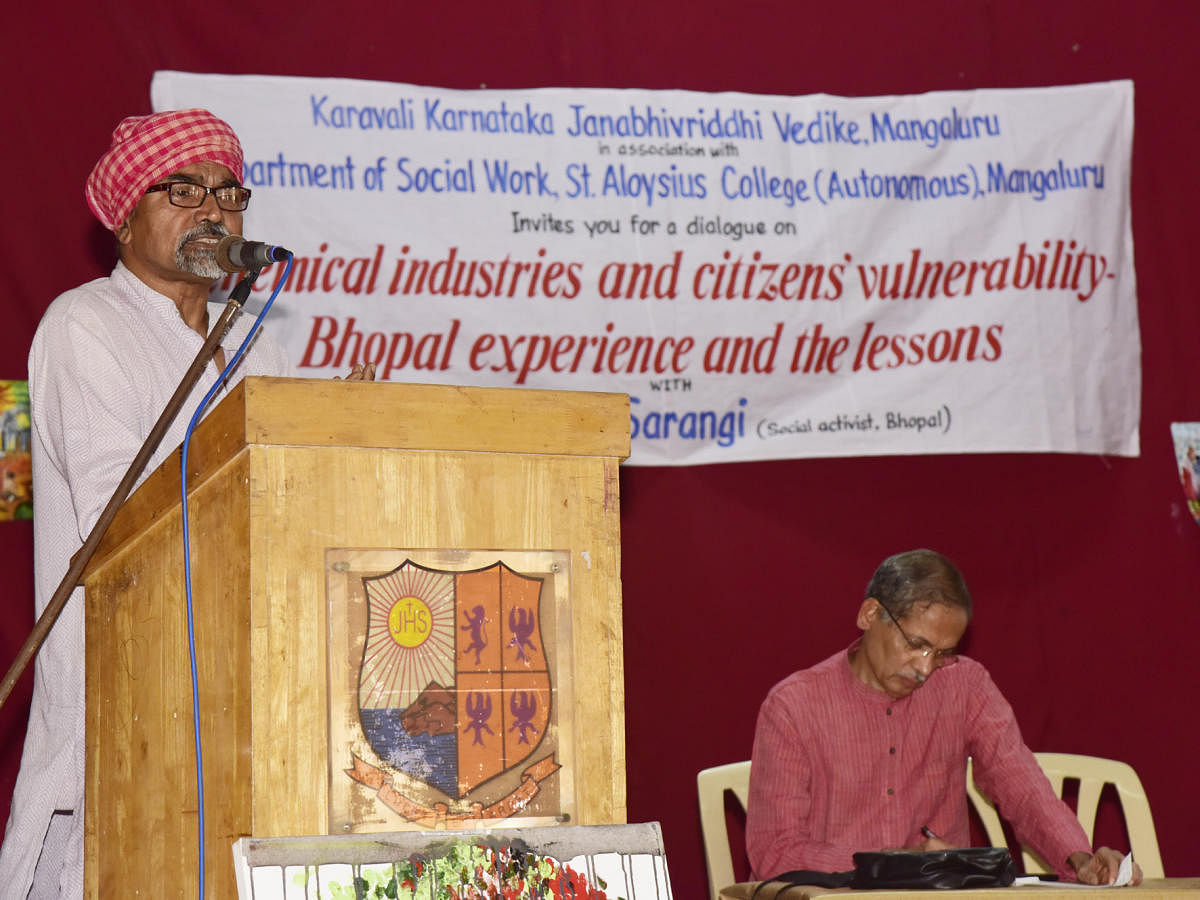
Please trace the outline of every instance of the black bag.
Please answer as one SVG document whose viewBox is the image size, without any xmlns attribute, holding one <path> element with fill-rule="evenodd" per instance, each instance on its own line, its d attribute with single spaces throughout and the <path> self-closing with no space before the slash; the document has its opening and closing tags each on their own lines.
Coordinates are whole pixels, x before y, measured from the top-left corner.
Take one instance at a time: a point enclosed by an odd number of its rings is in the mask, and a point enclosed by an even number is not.
<svg viewBox="0 0 1200 900">
<path fill-rule="evenodd" d="M 858 889 L 886 888 L 897 889 L 955 889 L 1011 886 L 1017 875 L 1017 868 L 1007 848 L 988 847 L 984 848 L 962 848 L 923 852 L 862 852 L 854 854 L 855 869 L 849 886 Z"/>
<path fill-rule="evenodd" d="M 798 870 L 784 873 L 759 884 L 753 894 L 757 895 L 767 884 L 812 885 L 830 888 L 849 887 L 856 889 L 950 889 L 1000 887 L 1011 885 L 1017 876 L 1017 868 L 1007 848 L 962 848 L 923 852 L 862 852 L 854 854 L 855 870 L 848 872 L 825 873 L 806 870 Z M 775 897 L 780 897 L 787 891 L 786 887 L 776 891 Z"/>
</svg>

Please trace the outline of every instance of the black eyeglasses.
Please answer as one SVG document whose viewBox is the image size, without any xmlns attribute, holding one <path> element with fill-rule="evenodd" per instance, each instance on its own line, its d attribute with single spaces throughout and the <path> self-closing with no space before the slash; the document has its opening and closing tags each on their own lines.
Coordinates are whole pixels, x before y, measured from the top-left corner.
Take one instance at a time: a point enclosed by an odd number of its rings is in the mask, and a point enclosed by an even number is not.
<svg viewBox="0 0 1200 900">
<path fill-rule="evenodd" d="M 938 668 L 953 665 L 958 662 L 958 654 L 957 649 L 942 650 L 934 648 L 926 640 L 909 636 L 901 626 L 898 619 L 892 612 L 887 605 L 877 598 L 874 598 L 897 629 L 911 653 L 920 655 L 924 659 L 932 658 L 934 666 Z"/>
<path fill-rule="evenodd" d="M 248 206 L 252 190 L 239 186 L 226 186 L 210 187 L 192 182 L 173 181 L 160 183 L 147 188 L 146 194 L 162 191 L 166 191 L 170 204 L 183 208 L 198 208 L 204 204 L 208 194 L 212 193 L 219 208 L 226 211 L 244 211 Z"/>
</svg>

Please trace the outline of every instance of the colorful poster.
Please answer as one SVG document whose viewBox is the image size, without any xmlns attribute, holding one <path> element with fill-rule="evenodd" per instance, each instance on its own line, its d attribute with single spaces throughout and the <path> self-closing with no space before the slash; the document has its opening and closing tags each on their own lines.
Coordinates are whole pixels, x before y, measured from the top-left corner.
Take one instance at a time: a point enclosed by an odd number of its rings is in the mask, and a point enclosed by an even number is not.
<svg viewBox="0 0 1200 900">
<path fill-rule="evenodd" d="M 684 464 L 799 457 L 956 452 L 1049 451 L 1135 455 L 1139 452 L 1140 350 L 1129 204 L 1133 95 L 1131 82 L 863 98 L 602 89 L 452 90 L 368 81 L 159 72 L 151 90 L 156 109 L 206 106 L 233 124 L 246 146 L 245 182 L 254 192 L 244 227 L 249 237 L 287 246 L 296 263 L 266 326 L 288 347 L 298 376 L 328 377 L 369 359 L 391 380 L 629 393 L 634 464 Z M 278 264 L 259 276 L 256 298 L 281 282 Z"/>
<path fill-rule="evenodd" d="M 28 382 L 24 381 L 0 380 L 0 520 L 32 520 L 32 473 L 30 447 L 30 416 Z"/>
<path fill-rule="evenodd" d="M 1200 423 L 1171 423 L 1171 430 L 1175 453 L 1175 463 L 1188 510 L 1196 522 L 1200 525 Z"/>
</svg>

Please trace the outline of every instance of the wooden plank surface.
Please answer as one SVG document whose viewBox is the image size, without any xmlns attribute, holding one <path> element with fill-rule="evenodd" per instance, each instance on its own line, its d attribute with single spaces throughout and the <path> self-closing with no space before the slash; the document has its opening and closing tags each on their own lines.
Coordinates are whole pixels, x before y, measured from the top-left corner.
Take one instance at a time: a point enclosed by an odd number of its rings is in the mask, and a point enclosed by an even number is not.
<svg viewBox="0 0 1200 900">
<path fill-rule="evenodd" d="M 425 548 L 562 552 L 569 561 L 573 692 L 575 824 L 618 824 L 626 821 L 618 465 L 628 446 L 626 398 L 601 398 L 590 413 L 581 394 L 564 399 L 549 392 L 516 391 L 478 416 L 481 389 L 318 383 L 251 378 L 201 425 L 192 450 L 191 530 L 207 798 L 207 861 L 211 897 L 234 897 L 228 846 L 235 837 L 326 833 L 329 822 L 329 753 L 325 553 L 331 548 Z M 156 895 L 194 884 L 197 819 L 176 458 L 150 477 L 118 517 L 104 554 L 88 568 L 86 893 L 90 897 L 126 895 L 154 887 Z M 406 440 L 507 448 L 499 451 L 394 448 L 403 433 Z M 382 414 L 378 386 L 397 399 L 417 397 L 398 415 Z M 589 436 L 595 415 L 624 438 Z M 427 422 L 394 423 L 422 416 L 452 420 L 441 432 Z M 513 411 L 504 404 L 529 399 L 533 410 Z M 582 446 L 618 455 L 594 456 L 573 452 Z M 571 449 L 549 453 L 551 434 Z M 289 420 L 314 417 L 341 421 L 299 424 Z"/>
<path fill-rule="evenodd" d="M 347 446 L 379 448 L 566 455 L 625 458 L 629 455 L 629 400 L 625 394 L 459 386 L 254 377 L 244 380 L 247 443 L 310 446 Z"/>
<path fill-rule="evenodd" d="M 365 447 L 435 451 L 458 450 L 475 452 L 549 454 L 626 459 L 630 451 L 628 396 L 619 394 L 306 379 L 252 377 L 240 381 L 197 427 L 189 452 L 189 485 L 199 485 L 247 444 Z M 87 570 L 81 575 L 81 584 L 120 545 L 173 508 L 179 499 L 180 450 L 176 450 L 131 496 L 110 527 Z"/>
<path fill-rule="evenodd" d="M 316 691 L 326 676 L 318 667 L 327 659 L 324 554 L 329 547 L 382 548 L 564 549 L 570 552 L 575 708 L 571 713 L 575 738 L 578 824 L 611 824 L 625 821 L 623 670 L 621 638 L 619 511 L 616 489 L 616 461 L 580 457 L 280 447 L 253 448 L 251 541 L 258 547 L 252 574 L 254 604 L 255 784 L 305 784 L 306 789 L 256 797 L 255 835 L 324 833 L 328 819 L 327 703 Z"/>
<path fill-rule="evenodd" d="M 198 823 L 191 683 L 182 570 L 182 519 L 177 509 L 126 545 L 116 563 L 101 570 L 89 581 L 86 680 L 87 777 L 85 808 L 85 868 L 88 897 L 133 896 L 115 886 L 171 886 L 185 892 L 195 881 Z M 249 518 L 245 498 L 249 456 L 244 452 L 193 494 L 189 504 L 201 730 L 206 779 L 206 864 L 212 896 L 231 897 L 234 885 L 228 859 L 230 842 L 251 833 L 250 724 Z"/>
</svg>

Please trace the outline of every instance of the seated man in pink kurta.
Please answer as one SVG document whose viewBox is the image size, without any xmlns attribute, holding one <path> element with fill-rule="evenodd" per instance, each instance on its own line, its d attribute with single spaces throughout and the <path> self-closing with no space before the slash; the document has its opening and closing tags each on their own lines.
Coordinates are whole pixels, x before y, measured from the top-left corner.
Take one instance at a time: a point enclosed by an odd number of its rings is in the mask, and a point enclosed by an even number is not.
<svg viewBox="0 0 1200 900">
<path fill-rule="evenodd" d="M 853 853 L 886 849 L 934 850 L 970 845 L 965 779 L 967 758 L 973 757 L 976 782 L 1014 826 L 1018 839 L 1033 848 L 1064 877 L 1094 884 L 1114 882 L 1122 855 L 1106 847 L 1093 851 L 1073 812 L 1055 794 L 1021 736 L 1012 711 L 982 665 L 955 652 L 971 617 L 971 600 L 963 578 L 950 561 L 931 550 L 916 550 L 889 557 L 877 569 L 856 617 L 862 635 L 850 647 L 811 668 L 794 673 L 771 690 L 760 711 L 753 750 L 747 820 L 747 849 L 755 877 L 766 878 L 795 869 L 831 872 L 853 870 Z"/>
</svg>

